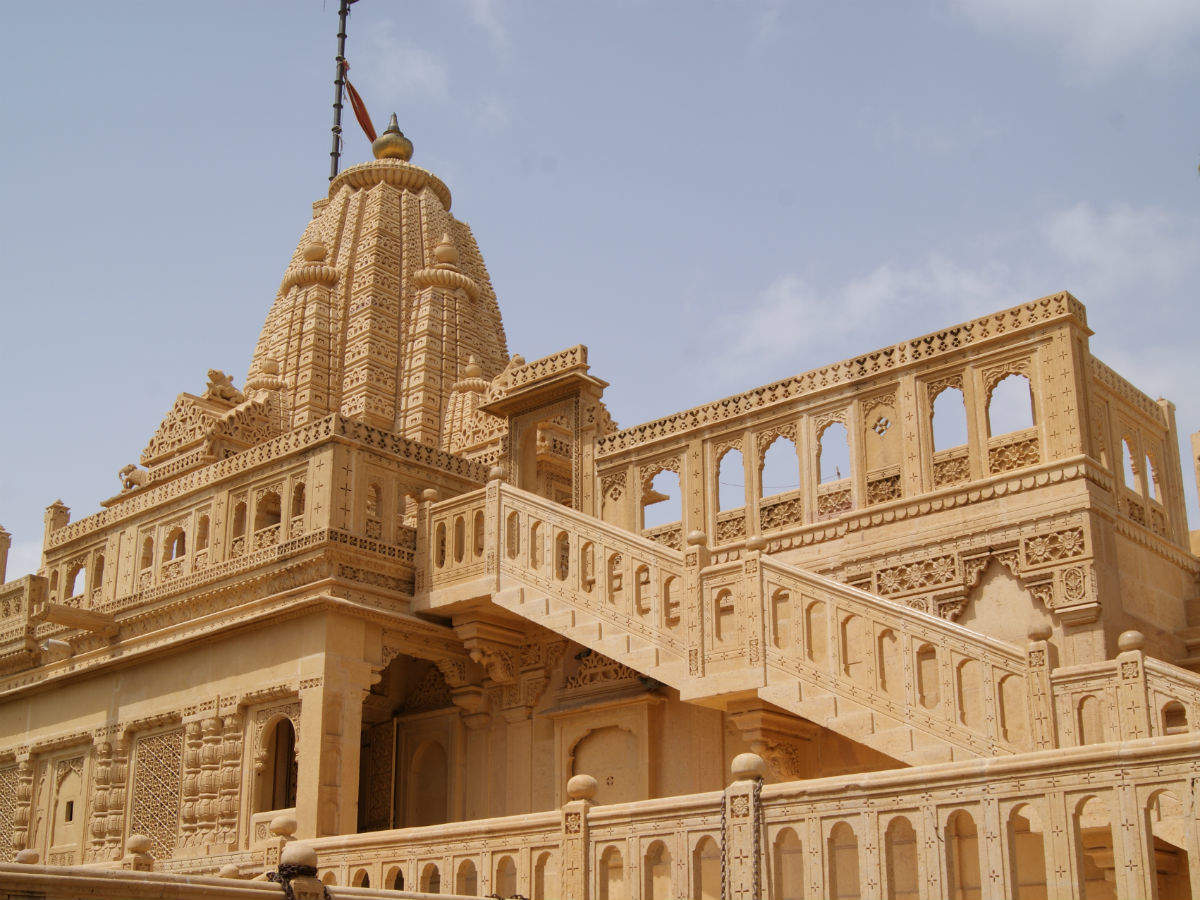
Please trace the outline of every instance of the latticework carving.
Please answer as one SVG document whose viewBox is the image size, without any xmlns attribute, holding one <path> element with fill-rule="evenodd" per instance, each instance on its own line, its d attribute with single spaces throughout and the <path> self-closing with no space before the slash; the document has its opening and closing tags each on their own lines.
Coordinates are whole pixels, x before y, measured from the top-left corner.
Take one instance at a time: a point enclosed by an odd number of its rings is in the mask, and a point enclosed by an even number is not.
<svg viewBox="0 0 1200 900">
<path fill-rule="evenodd" d="M 640 675 L 634 670 L 599 653 L 592 651 L 582 656 L 578 670 L 565 680 L 564 688 L 568 690 L 577 690 L 614 682 L 636 681 Z"/>
<path fill-rule="evenodd" d="M 1009 471 L 1037 464 L 1040 460 L 1039 455 L 1039 442 L 1037 436 L 1017 440 L 989 448 L 989 470 L 994 473 Z"/>
<path fill-rule="evenodd" d="M 1023 551 L 1027 565 L 1038 565 L 1083 555 L 1085 547 L 1083 527 L 1075 527 L 1029 538 L 1023 541 Z"/>
<path fill-rule="evenodd" d="M 445 708 L 452 705 L 450 689 L 444 676 L 437 666 L 431 666 L 424 675 L 407 695 L 404 702 L 404 709 L 406 713 L 412 713 Z"/>
<path fill-rule="evenodd" d="M 141 737 L 137 742 L 134 758 L 133 795 L 129 827 L 131 833 L 144 834 L 151 839 L 151 854 L 157 858 L 167 858 L 173 854 L 179 829 L 182 775 L 183 730 L 177 729 Z"/>
<path fill-rule="evenodd" d="M 0 769 L 0 862 L 14 862 L 16 850 L 13 844 L 18 781 L 18 767 L 14 765 Z"/>
<path fill-rule="evenodd" d="M 880 594 L 889 595 L 924 589 L 953 582 L 958 579 L 955 559 L 951 554 L 880 569 L 877 575 L 877 589 Z"/>
</svg>

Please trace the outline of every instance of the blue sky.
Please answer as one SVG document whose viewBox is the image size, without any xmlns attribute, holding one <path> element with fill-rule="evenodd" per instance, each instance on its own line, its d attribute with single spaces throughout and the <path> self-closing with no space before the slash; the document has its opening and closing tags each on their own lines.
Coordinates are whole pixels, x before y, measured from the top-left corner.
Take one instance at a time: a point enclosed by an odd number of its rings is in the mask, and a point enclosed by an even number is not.
<svg viewBox="0 0 1200 900">
<path fill-rule="evenodd" d="M 472 224 L 499 294 L 511 350 L 532 358 L 584 341 L 616 419 L 625 426 L 1064 288 L 1087 304 L 1095 353 L 1150 394 L 1175 399 L 1182 435 L 1200 428 L 1195 342 L 1200 255 L 1200 118 L 1195 114 L 1200 58 L 1200 5 L 1191 0 L 933 0 L 908 3 L 717 2 L 446 0 L 434 4 L 362 0 L 353 7 L 348 52 L 354 78 L 380 127 L 393 109 L 416 148 L 414 162 L 438 173 L 454 191 L 454 212 Z M 90 3 L 5 4 L 9 82 L 0 99 L 8 130 L 0 148 L 0 238 L 7 253 L 2 305 L 4 375 L 0 521 L 15 536 L 9 578 L 36 567 L 44 507 L 59 496 L 81 516 L 117 490 L 116 470 L 136 457 L 178 392 L 201 390 L 210 366 L 244 377 L 252 346 L 297 238 L 326 184 L 336 0 Z M 347 127 L 349 162 L 370 155 L 352 120 Z M 1184 447 L 1185 478 L 1196 523 L 1195 483 Z"/>
</svg>

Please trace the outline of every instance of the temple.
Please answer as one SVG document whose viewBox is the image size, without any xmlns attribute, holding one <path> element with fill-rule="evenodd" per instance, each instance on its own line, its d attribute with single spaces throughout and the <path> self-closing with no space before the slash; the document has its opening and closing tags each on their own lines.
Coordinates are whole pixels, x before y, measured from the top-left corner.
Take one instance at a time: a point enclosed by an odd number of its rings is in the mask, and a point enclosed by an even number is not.
<svg viewBox="0 0 1200 900">
<path fill-rule="evenodd" d="M 630 428 L 617 427 L 582 344 L 532 362 L 509 352 L 496 294 L 469 225 L 452 215 L 449 187 L 410 160 L 412 146 L 393 123 L 375 144 L 375 159 L 342 171 L 315 204 L 269 310 L 243 384 L 214 369 L 182 392 L 99 511 L 75 520 L 60 501 L 47 507 L 40 569 L 5 582 L 6 532 L 0 541 L 0 861 L 101 878 L 107 869 L 252 880 L 273 869 L 294 841 L 313 849 L 325 884 L 538 900 L 675 900 L 679 898 L 1200 898 L 1200 606 L 1173 404 L 1148 397 L 1091 354 L 1084 305 L 1061 292 Z"/>
</svg>

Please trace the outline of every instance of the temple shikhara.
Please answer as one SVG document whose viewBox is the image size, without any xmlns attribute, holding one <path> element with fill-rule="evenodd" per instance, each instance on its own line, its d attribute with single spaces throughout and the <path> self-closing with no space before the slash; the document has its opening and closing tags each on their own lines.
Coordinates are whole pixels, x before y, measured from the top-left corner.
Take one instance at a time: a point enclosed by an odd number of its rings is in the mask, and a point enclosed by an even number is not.
<svg viewBox="0 0 1200 900">
<path fill-rule="evenodd" d="M 38 882 L 28 896 L 59 897 L 55 884 L 123 885 L 86 896 L 195 897 L 285 896 L 264 874 L 302 857 L 336 898 L 346 886 L 464 895 L 559 900 L 914 898 L 1200 898 L 1200 559 L 1192 552 L 1173 404 L 1150 398 L 1092 355 L 1084 305 L 1064 291 L 634 427 L 619 428 L 603 397 L 608 381 L 638 373 L 592 373 L 582 344 L 533 361 L 511 353 L 482 253 L 440 178 L 408 161 L 413 148 L 393 124 L 375 143 L 375 160 L 344 169 L 315 204 L 272 301 L 244 380 L 201 371 L 147 434 L 130 436 L 119 492 L 82 517 L 56 502 L 47 507 L 41 567 L 0 582 L 0 886 Z M 958 421 L 961 437 L 947 443 L 940 426 Z"/>
</svg>

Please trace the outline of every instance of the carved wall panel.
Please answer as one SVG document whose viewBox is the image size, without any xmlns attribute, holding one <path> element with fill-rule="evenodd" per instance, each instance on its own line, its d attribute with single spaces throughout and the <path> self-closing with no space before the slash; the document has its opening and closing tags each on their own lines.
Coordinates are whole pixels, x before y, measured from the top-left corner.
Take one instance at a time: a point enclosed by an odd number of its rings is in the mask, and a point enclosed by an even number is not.
<svg viewBox="0 0 1200 900">
<path fill-rule="evenodd" d="M 179 829 L 182 774 L 183 730 L 177 729 L 139 738 L 135 748 L 133 766 L 133 794 L 129 825 L 129 834 L 144 834 L 151 839 L 151 854 L 157 858 L 167 858 L 173 854 Z"/>
</svg>

